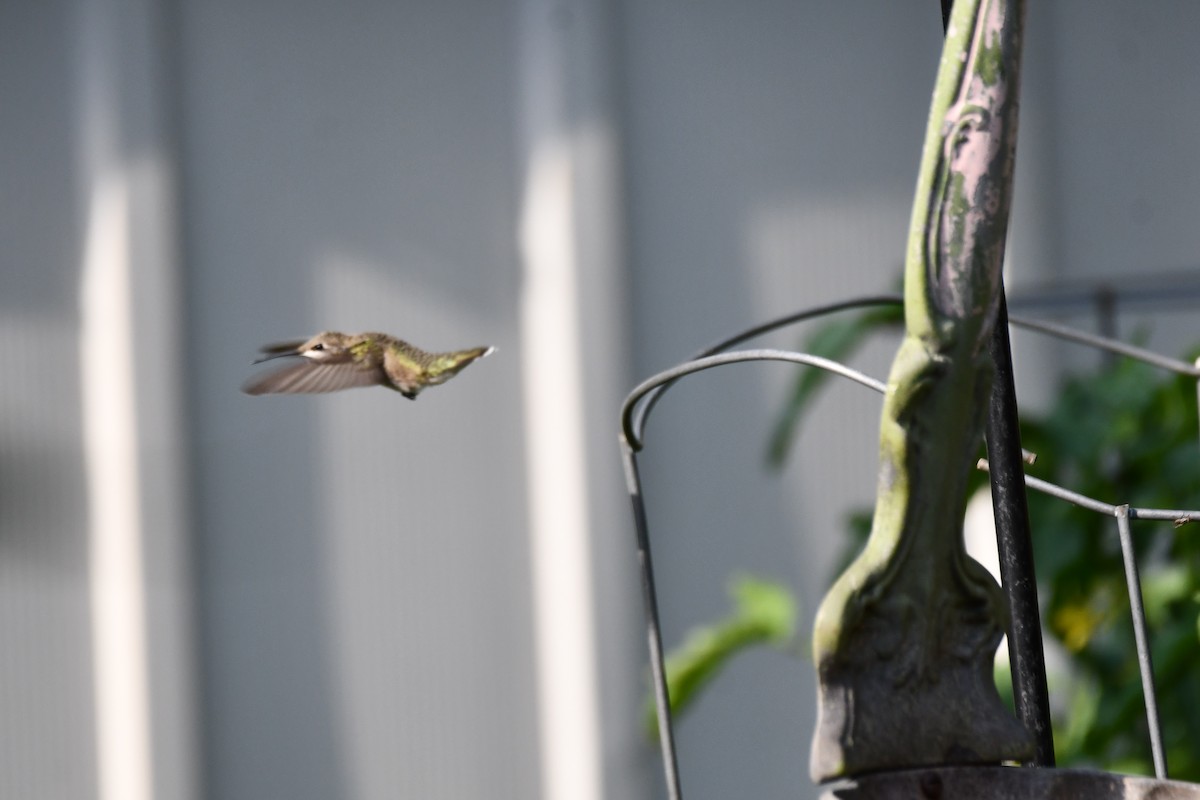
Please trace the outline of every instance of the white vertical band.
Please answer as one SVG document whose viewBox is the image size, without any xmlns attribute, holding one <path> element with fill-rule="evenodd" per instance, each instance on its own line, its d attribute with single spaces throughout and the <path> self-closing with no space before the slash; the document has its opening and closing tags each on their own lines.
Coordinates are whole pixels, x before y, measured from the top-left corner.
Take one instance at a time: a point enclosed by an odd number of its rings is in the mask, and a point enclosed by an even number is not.
<svg viewBox="0 0 1200 800">
<path fill-rule="evenodd" d="M 595 672 L 595 637 L 584 433 L 579 306 L 571 233 L 570 162 L 566 151 L 547 145 L 533 158 L 528 179 L 523 239 L 525 268 L 521 326 L 529 487 L 529 505 L 544 800 L 601 800 L 598 690 Z"/>
<path fill-rule="evenodd" d="M 524 189 L 520 237 L 522 267 L 521 329 L 529 507 L 543 800 L 598 800 L 605 796 L 605 757 L 597 635 L 596 539 L 604 522 L 595 498 L 605 488 L 588 464 L 596 459 L 593 431 L 597 384 L 612 377 L 606 361 L 616 356 L 608 340 L 619 340 L 619 319 L 598 319 L 610 302 L 604 279 L 617 268 L 613 212 L 616 202 L 610 153 L 596 145 L 611 113 L 599 88 L 605 84 L 606 43 L 597 22 L 602 16 L 602 1 L 586 0 L 565 5 L 553 0 L 523 0 L 521 18 L 520 124 Z"/>
<path fill-rule="evenodd" d="M 89 543 L 97 754 L 101 800 L 150 800 L 152 793 L 143 550 L 130 300 L 127 197 L 121 180 L 100 178 L 93 186 L 83 267 L 80 352 L 82 375 L 84 430 L 90 520 Z"/>
<path fill-rule="evenodd" d="M 173 151 L 163 94 L 161 6 L 151 0 L 83 0 L 78 25 L 79 184 L 83 187 L 84 242 L 80 272 L 80 376 L 89 520 L 89 569 L 98 800 L 150 800 L 155 797 L 190 798 L 199 794 L 193 699 L 190 593 L 187 544 L 179 341 L 183 332 L 176 291 L 175 207 L 170 167 Z"/>
</svg>

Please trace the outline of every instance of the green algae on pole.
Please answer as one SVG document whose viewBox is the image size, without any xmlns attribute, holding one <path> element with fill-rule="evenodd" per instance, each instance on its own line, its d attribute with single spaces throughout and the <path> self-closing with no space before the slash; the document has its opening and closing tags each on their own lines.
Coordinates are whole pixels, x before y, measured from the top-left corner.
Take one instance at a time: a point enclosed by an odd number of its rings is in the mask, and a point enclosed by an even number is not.
<svg viewBox="0 0 1200 800">
<path fill-rule="evenodd" d="M 1001 702 L 992 678 L 994 653 L 1007 626 L 1007 610 L 1000 589 L 989 573 L 966 554 L 961 534 L 968 476 L 978 452 L 991 389 L 992 369 L 988 346 L 997 308 L 1014 164 L 1023 4 L 1020 0 L 957 0 L 950 20 L 933 99 L 916 192 L 905 267 L 906 335 L 892 366 L 881 423 L 879 484 L 872 532 L 863 552 L 831 588 L 818 611 L 814 633 L 819 716 L 810 766 L 814 780 L 823 781 L 869 772 L 927 765 L 1001 763 L 1030 757 L 1033 739 Z"/>
</svg>

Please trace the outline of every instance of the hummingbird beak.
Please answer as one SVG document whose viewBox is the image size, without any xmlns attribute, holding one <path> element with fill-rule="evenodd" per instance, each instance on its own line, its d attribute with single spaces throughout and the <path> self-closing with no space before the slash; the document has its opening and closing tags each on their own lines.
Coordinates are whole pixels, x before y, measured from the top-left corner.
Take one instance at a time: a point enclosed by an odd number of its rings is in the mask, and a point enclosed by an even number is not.
<svg viewBox="0 0 1200 800">
<path fill-rule="evenodd" d="M 299 355 L 299 352 L 282 352 L 265 355 L 253 361 L 252 364 L 258 364 L 275 359 Z"/>
</svg>

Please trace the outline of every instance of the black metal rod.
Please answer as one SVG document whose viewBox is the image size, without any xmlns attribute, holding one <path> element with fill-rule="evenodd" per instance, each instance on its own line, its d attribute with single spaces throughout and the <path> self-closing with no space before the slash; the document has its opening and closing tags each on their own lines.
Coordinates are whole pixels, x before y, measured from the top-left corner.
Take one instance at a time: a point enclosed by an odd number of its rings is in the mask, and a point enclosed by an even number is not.
<svg viewBox="0 0 1200 800">
<path fill-rule="evenodd" d="M 1011 355 L 1006 304 L 1001 283 L 999 307 L 990 347 L 996 370 L 986 427 L 990 481 L 1002 583 L 1009 605 L 1011 620 L 1008 644 L 1017 715 L 1035 738 L 1034 766 L 1053 767 L 1055 760 L 1038 600 Z"/>
<path fill-rule="evenodd" d="M 944 34 L 948 26 L 949 20 L 953 5 L 953 0 L 940 0 L 943 28 Z"/>
</svg>

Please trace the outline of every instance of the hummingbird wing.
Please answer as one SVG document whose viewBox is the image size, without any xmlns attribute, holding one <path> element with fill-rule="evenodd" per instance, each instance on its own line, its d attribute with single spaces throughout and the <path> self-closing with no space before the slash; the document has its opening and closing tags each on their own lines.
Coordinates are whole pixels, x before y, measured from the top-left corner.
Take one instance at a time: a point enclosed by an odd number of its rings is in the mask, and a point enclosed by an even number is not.
<svg viewBox="0 0 1200 800">
<path fill-rule="evenodd" d="M 309 340 L 303 339 L 275 343 L 262 346 L 259 351 L 264 356 L 253 363 L 256 363 L 280 356 L 299 353 L 300 348 Z"/>
<path fill-rule="evenodd" d="M 304 394 L 327 393 L 357 387 L 382 384 L 385 380 L 381 370 L 374 368 L 363 369 L 352 362 L 321 363 L 302 358 L 299 362 L 251 380 L 242 387 L 242 391 L 251 395 L 274 394 Z"/>
</svg>

